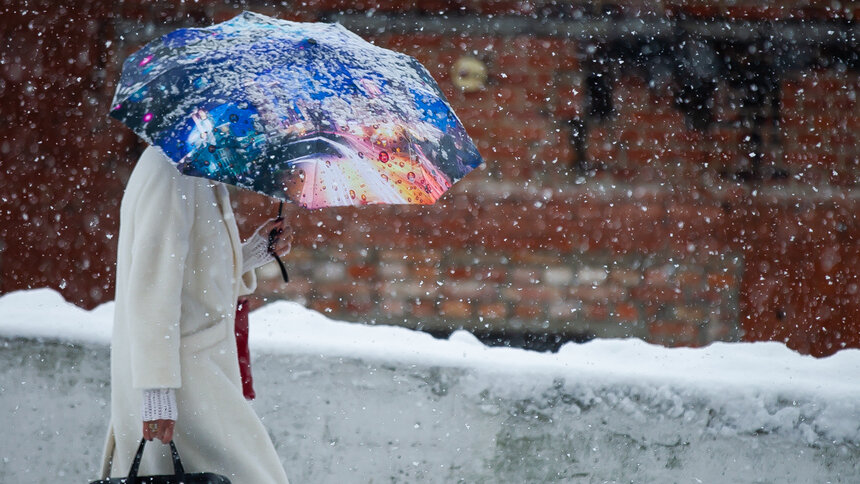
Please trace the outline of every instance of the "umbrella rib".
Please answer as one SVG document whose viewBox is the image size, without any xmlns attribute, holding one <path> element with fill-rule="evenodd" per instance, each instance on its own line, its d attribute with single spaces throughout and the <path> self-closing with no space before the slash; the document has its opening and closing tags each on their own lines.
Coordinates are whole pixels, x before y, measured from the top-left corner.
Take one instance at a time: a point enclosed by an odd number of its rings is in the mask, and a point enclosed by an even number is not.
<svg viewBox="0 0 860 484">
<path fill-rule="evenodd" d="M 313 161 L 314 171 L 314 177 L 313 184 L 311 187 L 311 207 L 316 208 L 317 206 L 317 194 L 319 186 L 320 172 L 319 164 L 321 164 L 316 160 Z"/>
</svg>

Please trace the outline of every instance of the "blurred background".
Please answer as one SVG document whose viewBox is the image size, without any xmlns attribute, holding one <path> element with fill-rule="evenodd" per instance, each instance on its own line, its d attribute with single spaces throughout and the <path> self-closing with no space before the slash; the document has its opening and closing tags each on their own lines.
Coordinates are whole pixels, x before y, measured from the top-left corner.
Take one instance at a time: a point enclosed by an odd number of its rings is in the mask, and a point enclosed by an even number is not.
<svg viewBox="0 0 860 484">
<path fill-rule="evenodd" d="M 293 207 L 289 215 L 297 237 L 287 260 L 292 282 L 283 285 L 276 265 L 263 268 L 255 306 L 274 299 L 292 299 L 336 319 L 417 328 L 442 337 L 464 327 L 486 342 L 553 351 L 563 342 L 605 337 L 634 337 L 669 346 L 701 346 L 713 341 L 781 341 L 801 353 L 824 357 L 847 347 L 860 347 L 860 147 L 857 3 L 835 0 L 610 1 L 393 0 L 223 1 L 110 0 L 104 1 L 2 0 L 0 77 L 0 293 L 50 286 L 81 307 L 90 308 L 113 299 L 119 205 L 127 177 L 145 146 L 130 130 L 106 117 L 123 59 L 154 37 L 182 27 L 205 26 L 231 18 L 246 9 L 288 20 L 338 22 L 378 45 L 417 57 L 437 80 L 487 162 L 431 207 L 376 207 L 306 211 Z M 278 211 L 276 202 L 249 192 L 232 192 L 244 235 Z"/>
</svg>

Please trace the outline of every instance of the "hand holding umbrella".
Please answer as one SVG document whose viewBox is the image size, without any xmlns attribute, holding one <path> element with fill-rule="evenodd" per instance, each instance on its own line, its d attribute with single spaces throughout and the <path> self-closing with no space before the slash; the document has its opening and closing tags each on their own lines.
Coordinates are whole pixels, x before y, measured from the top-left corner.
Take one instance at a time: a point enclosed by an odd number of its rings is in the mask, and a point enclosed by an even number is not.
<svg viewBox="0 0 860 484">
<path fill-rule="evenodd" d="M 269 221 L 264 225 L 265 231 L 269 231 L 269 251 L 272 256 L 276 258 L 286 256 L 291 250 L 291 246 L 293 239 L 293 235 L 291 226 L 287 224 L 286 220 L 282 218 L 276 218 Z"/>
<path fill-rule="evenodd" d="M 293 236 L 291 227 L 287 225 L 282 214 L 283 206 L 283 202 L 280 202 L 278 217 L 269 221 L 264 227 L 268 230 L 268 250 L 278 263 L 281 271 L 284 282 L 289 282 L 289 280 L 285 265 L 281 260 L 279 256 L 284 256 L 290 253 Z M 285 232 L 287 237 L 282 237 Z"/>
<path fill-rule="evenodd" d="M 283 204 L 282 202 L 277 218 L 270 219 L 258 228 L 254 233 L 243 245 L 243 264 L 242 273 L 251 270 L 270 262 L 273 257 L 279 264 L 284 281 L 288 282 L 287 270 L 280 258 L 290 253 L 293 237 L 292 231 L 282 214 Z"/>
</svg>

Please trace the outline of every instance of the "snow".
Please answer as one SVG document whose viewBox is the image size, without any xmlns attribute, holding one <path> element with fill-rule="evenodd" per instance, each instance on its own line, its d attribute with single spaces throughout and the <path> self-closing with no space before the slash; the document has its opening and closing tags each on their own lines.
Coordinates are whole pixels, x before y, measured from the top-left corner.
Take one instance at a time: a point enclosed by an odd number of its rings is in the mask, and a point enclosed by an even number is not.
<svg viewBox="0 0 860 484">
<path fill-rule="evenodd" d="M 800 355 L 777 343 L 716 343 L 704 348 L 669 349 L 634 340 L 597 340 L 584 344 L 567 344 L 557 353 L 538 353 L 514 348 L 486 347 L 468 332 L 458 331 L 445 341 L 404 328 L 337 322 L 295 303 L 282 301 L 269 304 L 251 314 L 251 342 L 258 399 L 254 404 L 270 431 L 290 477 L 295 482 L 643 482 L 860 482 L 860 350 L 848 349 L 822 360 Z M 21 435 L 42 435 L 19 444 L 1 443 L 0 482 L 17 482 L 46 468 L 16 456 L 58 453 L 57 462 L 68 462 L 60 436 L 86 435 L 84 462 L 63 472 L 92 478 L 108 413 L 108 351 L 113 304 L 106 304 L 88 312 L 74 306 L 50 289 L 14 292 L 0 297 L 0 348 L 0 415 L 52 414 L 22 429 Z M 95 392 L 100 405 L 90 405 Z"/>
</svg>

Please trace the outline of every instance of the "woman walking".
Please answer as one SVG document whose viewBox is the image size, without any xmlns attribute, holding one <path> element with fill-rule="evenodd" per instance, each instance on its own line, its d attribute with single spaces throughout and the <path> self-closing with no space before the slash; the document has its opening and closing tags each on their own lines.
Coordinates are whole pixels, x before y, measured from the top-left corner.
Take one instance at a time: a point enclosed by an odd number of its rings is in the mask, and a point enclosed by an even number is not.
<svg viewBox="0 0 860 484">
<path fill-rule="evenodd" d="M 267 432 L 242 393 L 234 327 L 237 297 L 254 291 L 256 284 L 254 269 L 272 260 L 272 254 L 284 255 L 289 252 L 292 237 L 282 218 L 265 223 L 248 241 L 242 245 L 226 187 L 219 183 L 180 174 L 158 148 L 148 147 L 142 155 L 129 180 L 121 207 L 114 322 L 111 350 L 111 419 L 104 457 L 103 476 L 126 477 L 141 437 L 177 443 L 187 472 L 215 472 L 227 476 L 235 484 L 287 484 L 287 478 Z M 149 445 L 140 467 L 140 475 L 173 474 L 169 448 Z"/>
</svg>

